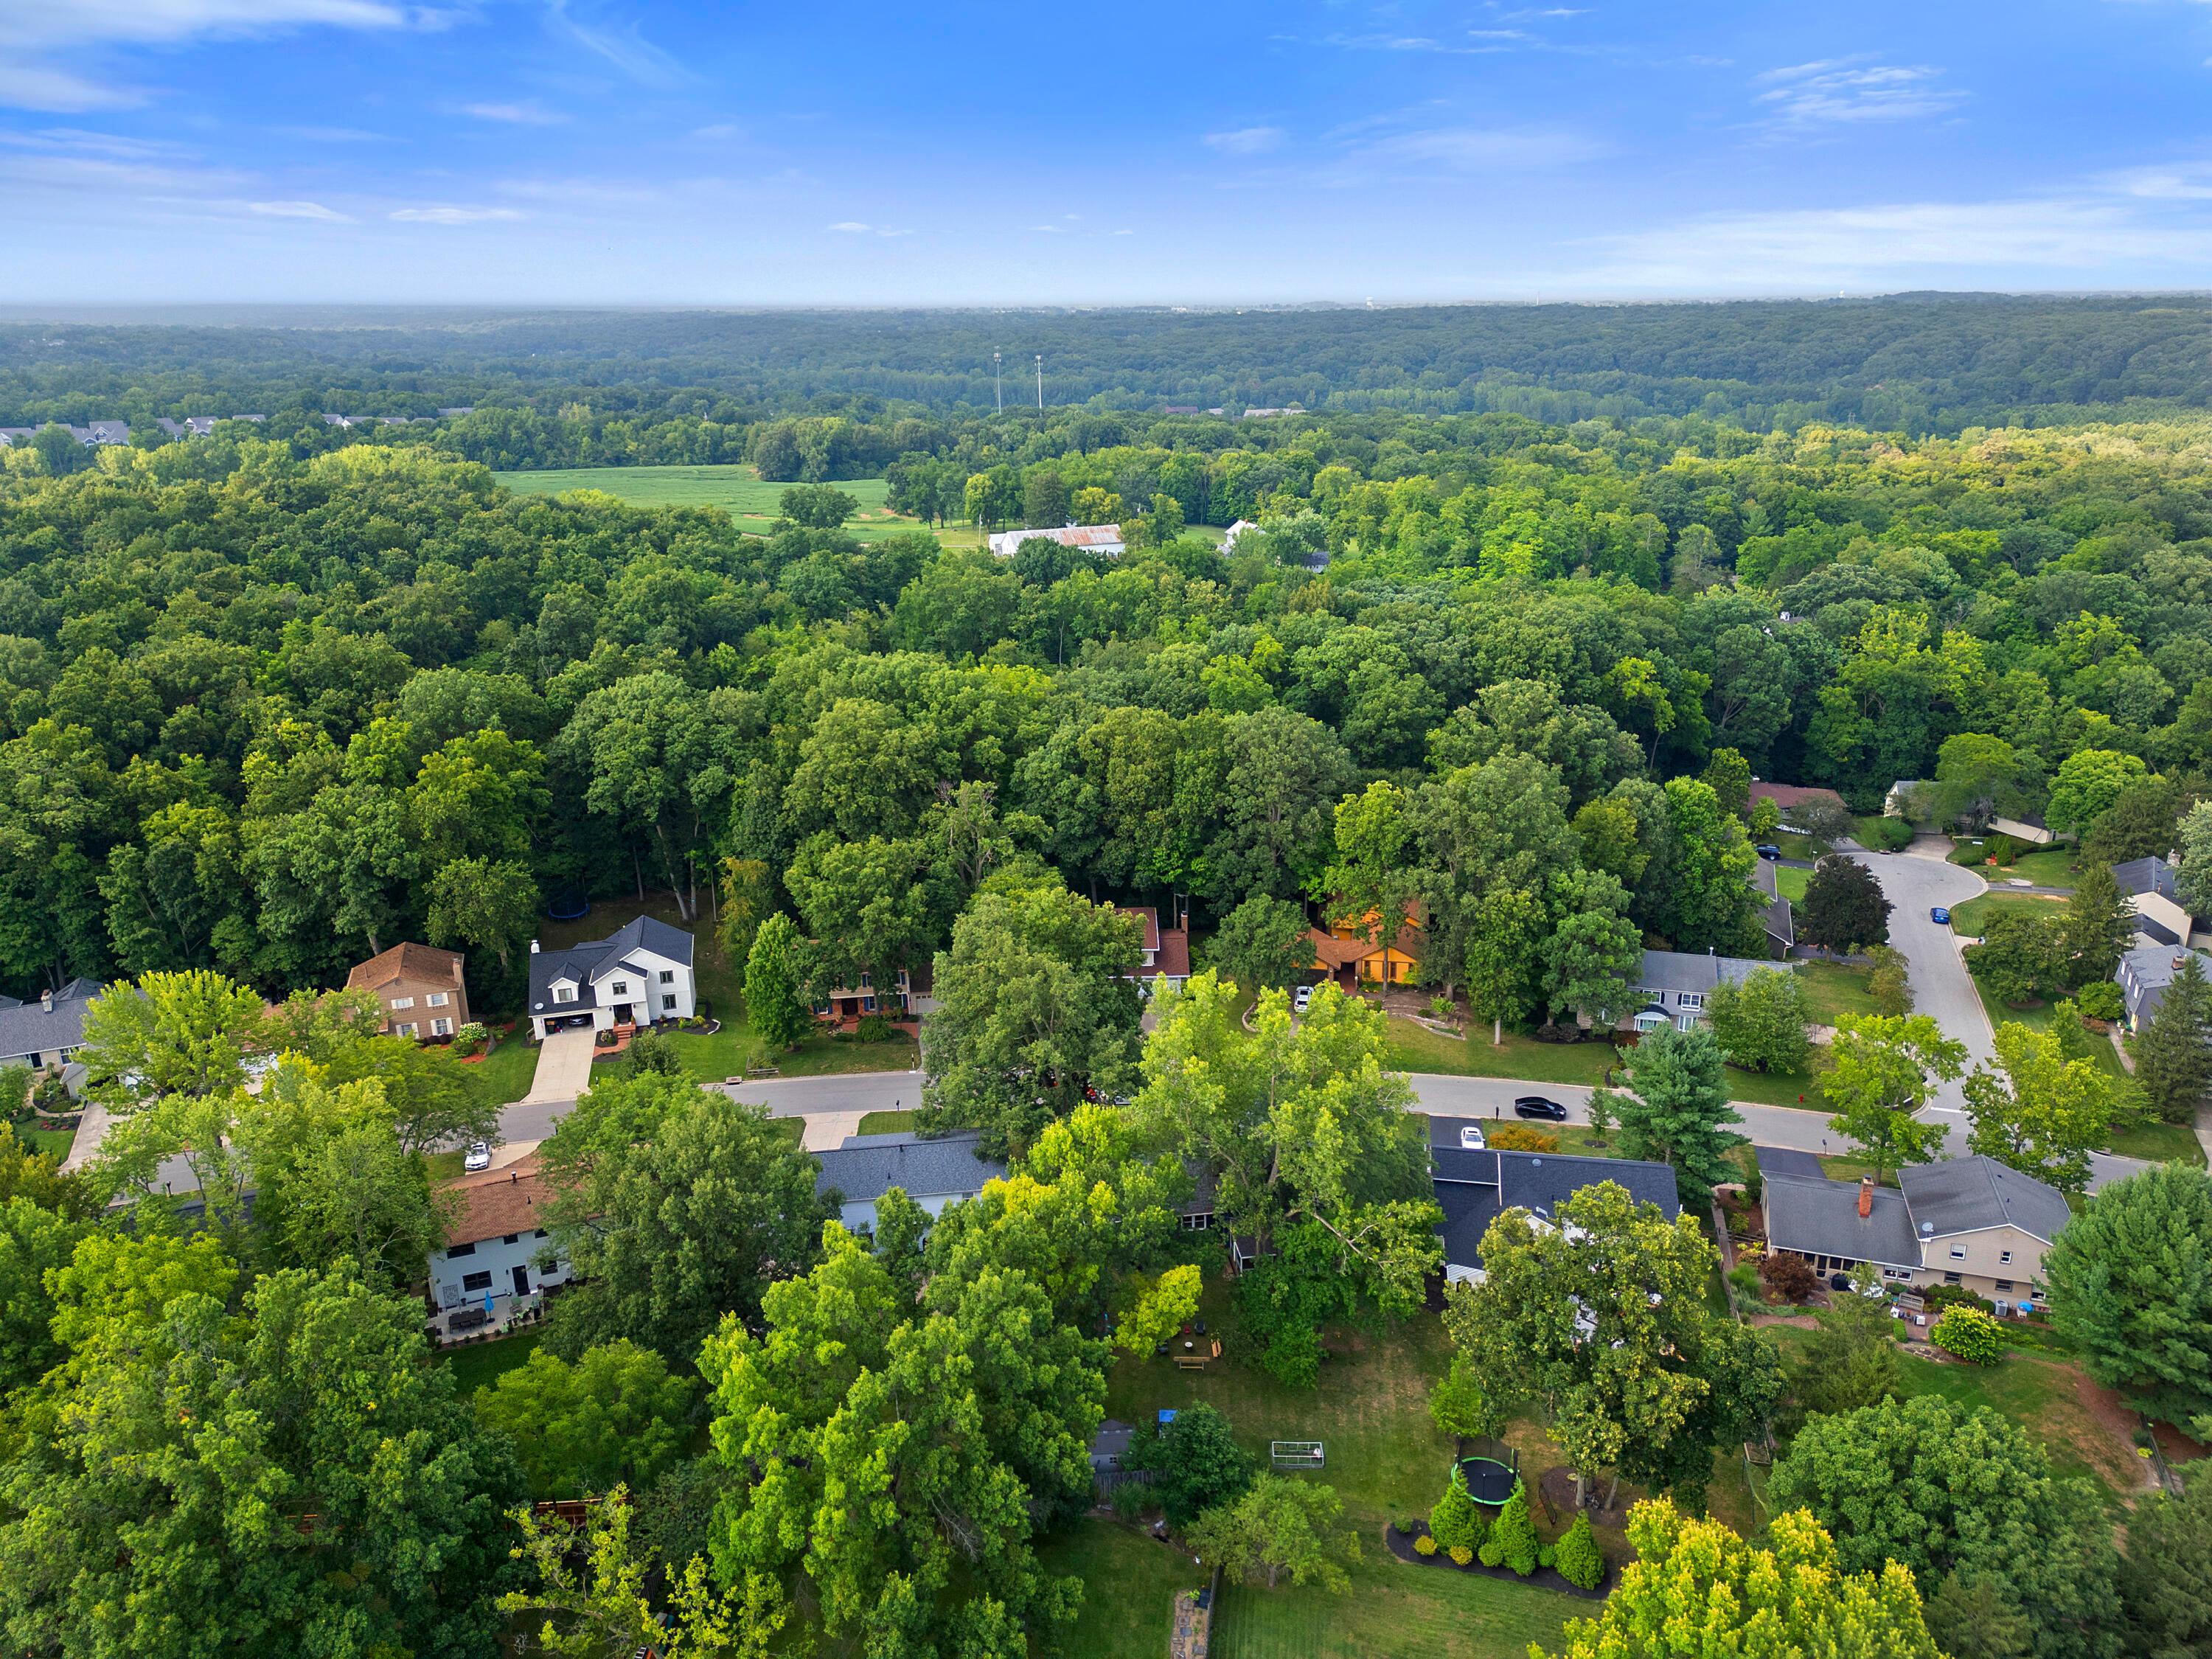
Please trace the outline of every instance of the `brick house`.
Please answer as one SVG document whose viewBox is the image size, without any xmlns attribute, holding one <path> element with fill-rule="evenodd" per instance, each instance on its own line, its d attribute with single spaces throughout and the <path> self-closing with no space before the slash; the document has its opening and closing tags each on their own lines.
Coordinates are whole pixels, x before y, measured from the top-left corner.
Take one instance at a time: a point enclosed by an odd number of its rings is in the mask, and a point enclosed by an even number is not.
<svg viewBox="0 0 2212 1659">
<path fill-rule="evenodd" d="M 356 966 L 349 974 L 348 990 L 368 990 L 377 996 L 386 1014 L 383 1028 L 387 1034 L 427 1040 L 448 1038 L 470 1021 L 464 975 L 465 957 L 459 952 L 408 941 L 394 946 Z"/>
</svg>

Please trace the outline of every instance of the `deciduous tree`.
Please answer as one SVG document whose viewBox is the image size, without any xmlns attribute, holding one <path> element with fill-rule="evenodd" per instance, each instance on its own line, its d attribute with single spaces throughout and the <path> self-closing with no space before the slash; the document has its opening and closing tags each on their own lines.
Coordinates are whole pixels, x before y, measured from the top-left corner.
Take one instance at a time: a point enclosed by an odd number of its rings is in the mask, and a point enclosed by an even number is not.
<svg viewBox="0 0 2212 1659">
<path fill-rule="evenodd" d="M 1801 1510 L 1779 1516 L 1771 1527 L 1769 1547 L 1755 1549 L 1717 1521 L 1687 1518 L 1662 1498 L 1638 1504 L 1630 1516 L 1627 1537 L 1636 1554 L 1598 1618 L 1570 1622 L 1561 1659 L 1611 1659 L 1630 1654 L 1657 1659 L 1692 1659 L 1721 1644 L 1723 1651 L 1775 1656 L 1818 1653 L 1899 1659 L 1940 1659 L 1911 1571 L 1893 1562 L 1865 1573 L 1845 1571 L 1832 1541 L 1814 1517 Z"/>
<path fill-rule="evenodd" d="M 693 1386 L 671 1372 L 661 1355 L 624 1340 L 586 1348 L 573 1364 L 539 1348 L 520 1367 L 506 1371 L 473 1397 L 478 1422 L 508 1437 L 533 1495 L 542 1499 L 606 1494 L 622 1484 L 645 1489 L 684 1451 Z"/>
<path fill-rule="evenodd" d="M 1832 1048 L 1832 1064 L 1823 1083 L 1824 1094 L 1837 1109 L 1829 1127 L 1847 1139 L 1881 1176 L 1905 1164 L 1930 1162 L 1941 1149 L 1943 1128 L 1917 1120 L 1937 1081 L 1960 1077 L 1966 1057 L 1964 1045 L 1944 1036 L 1931 1017 L 1848 1016 L 1838 1021 Z"/>
<path fill-rule="evenodd" d="M 1264 1474 L 1236 1501 L 1208 1510 L 1191 1528 L 1188 1539 L 1194 1553 L 1219 1565 L 1231 1579 L 1249 1583 L 1259 1580 L 1273 1589 L 1285 1578 L 1294 1587 L 1316 1586 L 1335 1595 L 1351 1589 L 1346 1566 L 1361 1559 L 1356 1534 L 1333 1530 L 1343 1510 L 1333 1486 Z"/>
<path fill-rule="evenodd" d="M 2089 1174 L 2089 1152 L 2107 1141 L 2116 1103 L 2112 1085 L 2106 1073 L 2087 1059 L 2069 1059 L 2060 1038 L 2008 1020 L 1999 1024 L 1995 1034 L 1996 1064 L 1978 1066 L 1963 1085 L 1971 1124 L 1970 1149 L 2070 1193 L 2085 1188 Z"/>
<path fill-rule="evenodd" d="M 1808 882 L 1803 906 L 1802 936 L 1807 941 L 1835 951 L 1847 952 L 1887 943 L 1889 918 L 1893 907 L 1870 869 L 1846 854 L 1829 854 L 1820 860 Z"/>
<path fill-rule="evenodd" d="M 1713 1035 L 1730 1064 L 1745 1069 L 1763 1072 L 1796 1072 L 1804 1069 L 1810 1049 L 1807 1030 L 1810 1017 L 1802 980 L 1796 973 L 1781 969 L 1758 969 L 1741 981 L 1724 981 L 1707 997 L 1706 1012 Z"/>
</svg>

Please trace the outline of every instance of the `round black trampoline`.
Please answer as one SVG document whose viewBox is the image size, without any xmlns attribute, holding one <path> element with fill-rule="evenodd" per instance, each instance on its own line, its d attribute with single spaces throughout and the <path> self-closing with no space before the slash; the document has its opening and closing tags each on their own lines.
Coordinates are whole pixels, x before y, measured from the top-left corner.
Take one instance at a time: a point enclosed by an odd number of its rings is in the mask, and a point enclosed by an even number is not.
<svg viewBox="0 0 2212 1659">
<path fill-rule="evenodd" d="M 1462 1459 L 1460 1465 L 1468 1497 L 1479 1504 L 1496 1507 L 1507 1504 L 1519 1481 L 1514 1463 L 1490 1456 L 1473 1456 Z M 1518 1458 L 1508 1449 L 1507 1457 Z"/>
<path fill-rule="evenodd" d="M 565 921 L 579 920 L 589 913 L 591 901 L 585 895 L 571 893 L 556 896 L 548 907 L 547 913 L 550 919 Z"/>
</svg>

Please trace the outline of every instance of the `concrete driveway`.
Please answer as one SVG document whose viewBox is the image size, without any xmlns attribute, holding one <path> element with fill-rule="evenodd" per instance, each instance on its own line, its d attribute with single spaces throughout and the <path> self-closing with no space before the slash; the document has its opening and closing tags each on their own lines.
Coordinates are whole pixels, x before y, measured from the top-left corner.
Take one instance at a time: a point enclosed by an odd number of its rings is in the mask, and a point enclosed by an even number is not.
<svg viewBox="0 0 2212 1659">
<path fill-rule="evenodd" d="M 558 1030 L 549 1035 L 541 1044 L 532 1087 L 521 1104 L 569 1103 L 589 1087 L 594 1047 L 594 1031 L 588 1027 Z"/>
</svg>

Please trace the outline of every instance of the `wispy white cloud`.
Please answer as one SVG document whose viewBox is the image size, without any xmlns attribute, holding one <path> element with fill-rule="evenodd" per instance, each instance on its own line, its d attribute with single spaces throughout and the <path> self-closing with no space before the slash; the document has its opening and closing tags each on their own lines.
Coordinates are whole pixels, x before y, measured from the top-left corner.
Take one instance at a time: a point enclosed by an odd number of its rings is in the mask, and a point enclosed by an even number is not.
<svg viewBox="0 0 2212 1659">
<path fill-rule="evenodd" d="M 96 80 L 58 60 L 76 52 L 116 47 L 173 45 L 201 37 L 236 38 L 316 26 L 359 30 L 384 30 L 438 26 L 442 15 L 387 0 L 9 0 L 0 6 L 0 105 L 60 112 L 127 106 L 145 101 L 149 92 L 137 85 Z"/>
<path fill-rule="evenodd" d="M 1569 165 L 1604 157 L 1612 153 L 1612 145 L 1591 134 L 1564 127 L 1480 127 L 1458 124 L 1414 127 L 1360 137 L 1349 145 L 1333 172 L 1332 182 L 1351 185 L 1375 177 L 1532 170 Z"/>
<path fill-rule="evenodd" d="M 569 118 L 564 114 L 546 109 L 535 102 L 527 100 L 517 102 L 479 102 L 461 105 L 459 112 L 480 120 L 508 125 L 548 125 L 564 124 Z"/>
<path fill-rule="evenodd" d="M 391 211 L 387 216 L 393 221 L 455 226 L 488 222 L 517 220 L 525 216 L 519 210 L 505 207 L 443 204 L 402 208 Z"/>
<path fill-rule="evenodd" d="M 589 0 L 545 0 L 547 21 L 556 33 L 594 54 L 639 83 L 657 87 L 671 86 L 690 77 L 675 58 L 646 40 L 635 24 L 604 19 Z"/>
<path fill-rule="evenodd" d="M 277 136 L 319 143 L 355 143 L 382 142 L 386 136 L 368 130 L 336 126 L 286 125 L 271 129 Z"/>
<path fill-rule="evenodd" d="M 1755 77 L 1753 84 L 1765 88 L 1755 98 L 1781 124 L 1796 127 L 1905 120 L 1947 112 L 1964 100 L 1964 93 L 1936 84 L 1943 71 L 1929 66 L 1872 64 L 1857 59 L 1831 59 L 1772 70 Z"/>
<path fill-rule="evenodd" d="M 843 234 L 863 234 L 870 233 L 872 228 L 866 222 L 854 221 L 843 221 L 830 224 L 828 228 L 831 231 Z"/>
<path fill-rule="evenodd" d="M 741 136 L 743 130 L 738 125 L 732 123 L 717 123 L 692 129 L 690 136 L 695 139 L 711 142 L 726 140 Z"/>
<path fill-rule="evenodd" d="M 1208 146 L 1226 154 L 1236 155 L 1251 155 L 1267 153 L 1280 147 L 1287 136 L 1282 128 L 1268 125 L 1255 126 L 1206 133 L 1202 141 Z"/>
<path fill-rule="evenodd" d="M 1612 255 L 1611 267 L 1592 272 L 1595 281 L 1677 293 L 1723 289 L 1791 292 L 1922 283 L 1996 271 L 2035 270 L 2094 279 L 2122 264 L 2186 272 L 2212 258 L 2212 223 L 2151 211 L 2118 195 L 2078 194 L 1978 202 L 1919 202 L 1704 216 L 1655 229 L 1594 240 L 1591 245 Z"/>
<path fill-rule="evenodd" d="M 246 204 L 248 211 L 264 216 L 337 222 L 353 222 L 350 216 L 316 202 L 308 200 L 251 201 Z"/>
<path fill-rule="evenodd" d="M 2126 195 L 2141 198 L 2170 200 L 2212 200 L 2212 161 L 2195 161 L 2150 166 L 2106 175 L 2105 182 Z"/>
</svg>

